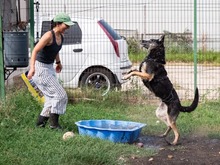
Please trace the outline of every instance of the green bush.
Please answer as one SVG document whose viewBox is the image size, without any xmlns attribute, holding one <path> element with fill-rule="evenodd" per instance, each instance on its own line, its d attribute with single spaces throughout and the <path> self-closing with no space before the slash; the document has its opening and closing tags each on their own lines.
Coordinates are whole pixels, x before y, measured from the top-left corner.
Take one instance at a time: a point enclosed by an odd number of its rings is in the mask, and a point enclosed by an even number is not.
<svg viewBox="0 0 220 165">
<path fill-rule="evenodd" d="M 175 54 L 188 53 L 192 53 L 193 51 L 193 42 L 192 38 L 187 31 L 183 33 L 179 34 L 172 33 L 167 31 L 164 31 L 165 35 L 166 35 L 165 40 L 165 45 L 167 54 L 168 53 Z"/>
<path fill-rule="evenodd" d="M 140 44 L 138 40 L 133 37 L 127 39 L 128 47 L 128 53 L 130 53 L 137 54 L 141 52 Z"/>
</svg>

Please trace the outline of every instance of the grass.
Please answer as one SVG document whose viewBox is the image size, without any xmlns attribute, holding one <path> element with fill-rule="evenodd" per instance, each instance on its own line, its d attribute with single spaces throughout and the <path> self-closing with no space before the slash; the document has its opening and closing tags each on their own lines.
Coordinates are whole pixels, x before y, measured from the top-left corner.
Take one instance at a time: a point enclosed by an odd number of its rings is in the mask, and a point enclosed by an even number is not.
<svg viewBox="0 0 220 165">
<path fill-rule="evenodd" d="M 73 104 L 68 104 L 66 114 L 61 117 L 60 123 L 65 129 L 61 131 L 50 130 L 49 128 L 40 129 L 35 127 L 36 119 L 41 110 L 41 105 L 37 103 L 27 91 L 25 88 L 16 92 L 11 92 L 7 94 L 7 98 L 5 102 L 1 102 L 0 107 L 0 164 L 15 165 L 42 165 L 66 165 L 73 164 L 82 165 L 89 164 L 98 165 L 103 164 L 107 165 L 124 164 L 129 164 L 127 160 L 133 156 L 138 157 L 154 155 L 156 151 L 151 148 L 139 148 L 135 145 L 123 144 L 117 144 L 107 141 L 78 135 L 76 126 L 74 122 L 85 119 L 103 119 L 126 120 L 148 123 L 142 130 L 142 135 L 157 135 L 161 133 L 165 130 L 165 125 L 161 123 L 158 124 L 155 115 L 156 104 L 150 104 L 142 97 L 138 91 L 129 93 L 125 92 L 113 92 L 104 98 L 98 98 L 94 100 L 79 100 Z M 181 113 L 177 123 L 179 126 L 181 136 L 187 136 L 193 134 L 198 134 L 209 137 L 220 138 L 220 120 L 219 111 L 220 101 L 214 102 L 205 102 L 200 104 L 196 111 L 190 114 Z M 76 135 L 74 138 L 67 141 L 62 141 L 62 135 L 67 131 L 73 131 Z M 184 102 L 187 106 L 190 103 Z"/>
<path fill-rule="evenodd" d="M 203 64 L 210 64 L 219 66 L 220 64 L 220 52 L 208 51 L 204 52 L 200 51 L 197 54 L 197 59 L 198 63 Z M 166 55 L 166 61 L 169 62 L 176 62 L 193 63 L 194 61 L 194 54 L 192 53 L 185 54 L 181 53 L 177 53 L 175 54 L 167 52 Z M 141 51 L 141 52 L 137 54 L 131 53 L 129 55 L 130 60 L 135 63 L 139 63 L 144 59 L 146 55 L 146 51 Z"/>
</svg>

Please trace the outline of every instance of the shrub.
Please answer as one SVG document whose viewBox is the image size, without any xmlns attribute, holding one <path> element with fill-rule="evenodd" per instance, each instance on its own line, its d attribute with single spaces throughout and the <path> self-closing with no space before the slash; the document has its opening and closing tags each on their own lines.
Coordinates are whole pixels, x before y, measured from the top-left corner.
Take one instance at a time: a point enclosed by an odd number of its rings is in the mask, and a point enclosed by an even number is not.
<svg viewBox="0 0 220 165">
<path fill-rule="evenodd" d="M 140 44 L 138 40 L 133 37 L 131 37 L 127 39 L 128 47 L 128 51 L 129 55 L 130 53 L 135 54 L 137 54 L 141 52 Z"/>
<path fill-rule="evenodd" d="M 166 31 L 163 32 L 166 34 L 165 47 L 166 45 L 166 52 L 169 53 L 174 54 L 181 53 L 185 54 L 186 53 L 192 53 L 193 51 L 193 42 L 192 37 L 188 31 L 186 31 L 180 34 L 177 34 Z"/>
</svg>

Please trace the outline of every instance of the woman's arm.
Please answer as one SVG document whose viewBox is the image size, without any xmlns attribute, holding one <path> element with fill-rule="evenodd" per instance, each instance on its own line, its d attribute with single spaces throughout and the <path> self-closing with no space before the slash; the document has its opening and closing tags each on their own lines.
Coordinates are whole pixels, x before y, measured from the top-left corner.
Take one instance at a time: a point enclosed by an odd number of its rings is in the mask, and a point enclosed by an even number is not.
<svg viewBox="0 0 220 165">
<path fill-rule="evenodd" d="M 59 52 L 56 56 L 56 60 L 55 58 L 56 64 L 57 64 L 61 63 L 59 55 Z"/>
<path fill-rule="evenodd" d="M 35 63 L 37 55 L 37 53 L 47 45 L 51 44 L 52 40 L 52 35 L 50 31 L 49 31 L 45 33 L 36 45 L 33 50 L 31 55 L 30 64 L 30 69 L 27 76 L 29 80 L 30 79 L 31 79 L 35 72 Z"/>
<path fill-rule="evenodd" d="M 56 72 L 59 73 L 60 73 L 62 69 L 62 65 L 60 60 L 59 53 L 58 53 L 56 57 Z"/>
</svg>

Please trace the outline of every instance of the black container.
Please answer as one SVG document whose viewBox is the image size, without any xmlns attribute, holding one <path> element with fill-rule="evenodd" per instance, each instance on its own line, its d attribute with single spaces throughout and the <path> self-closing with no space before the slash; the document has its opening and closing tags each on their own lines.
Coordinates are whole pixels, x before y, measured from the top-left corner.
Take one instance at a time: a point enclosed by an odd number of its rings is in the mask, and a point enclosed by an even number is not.
<svg viewBox="0 0 220 165">
<path fill-rule="evenodd" d="M 28 51 L 28 32 L 3 32 L 4 42 L 4 63 L 5 67 L 27 67 L 29 62 Z"/>
</svg>

